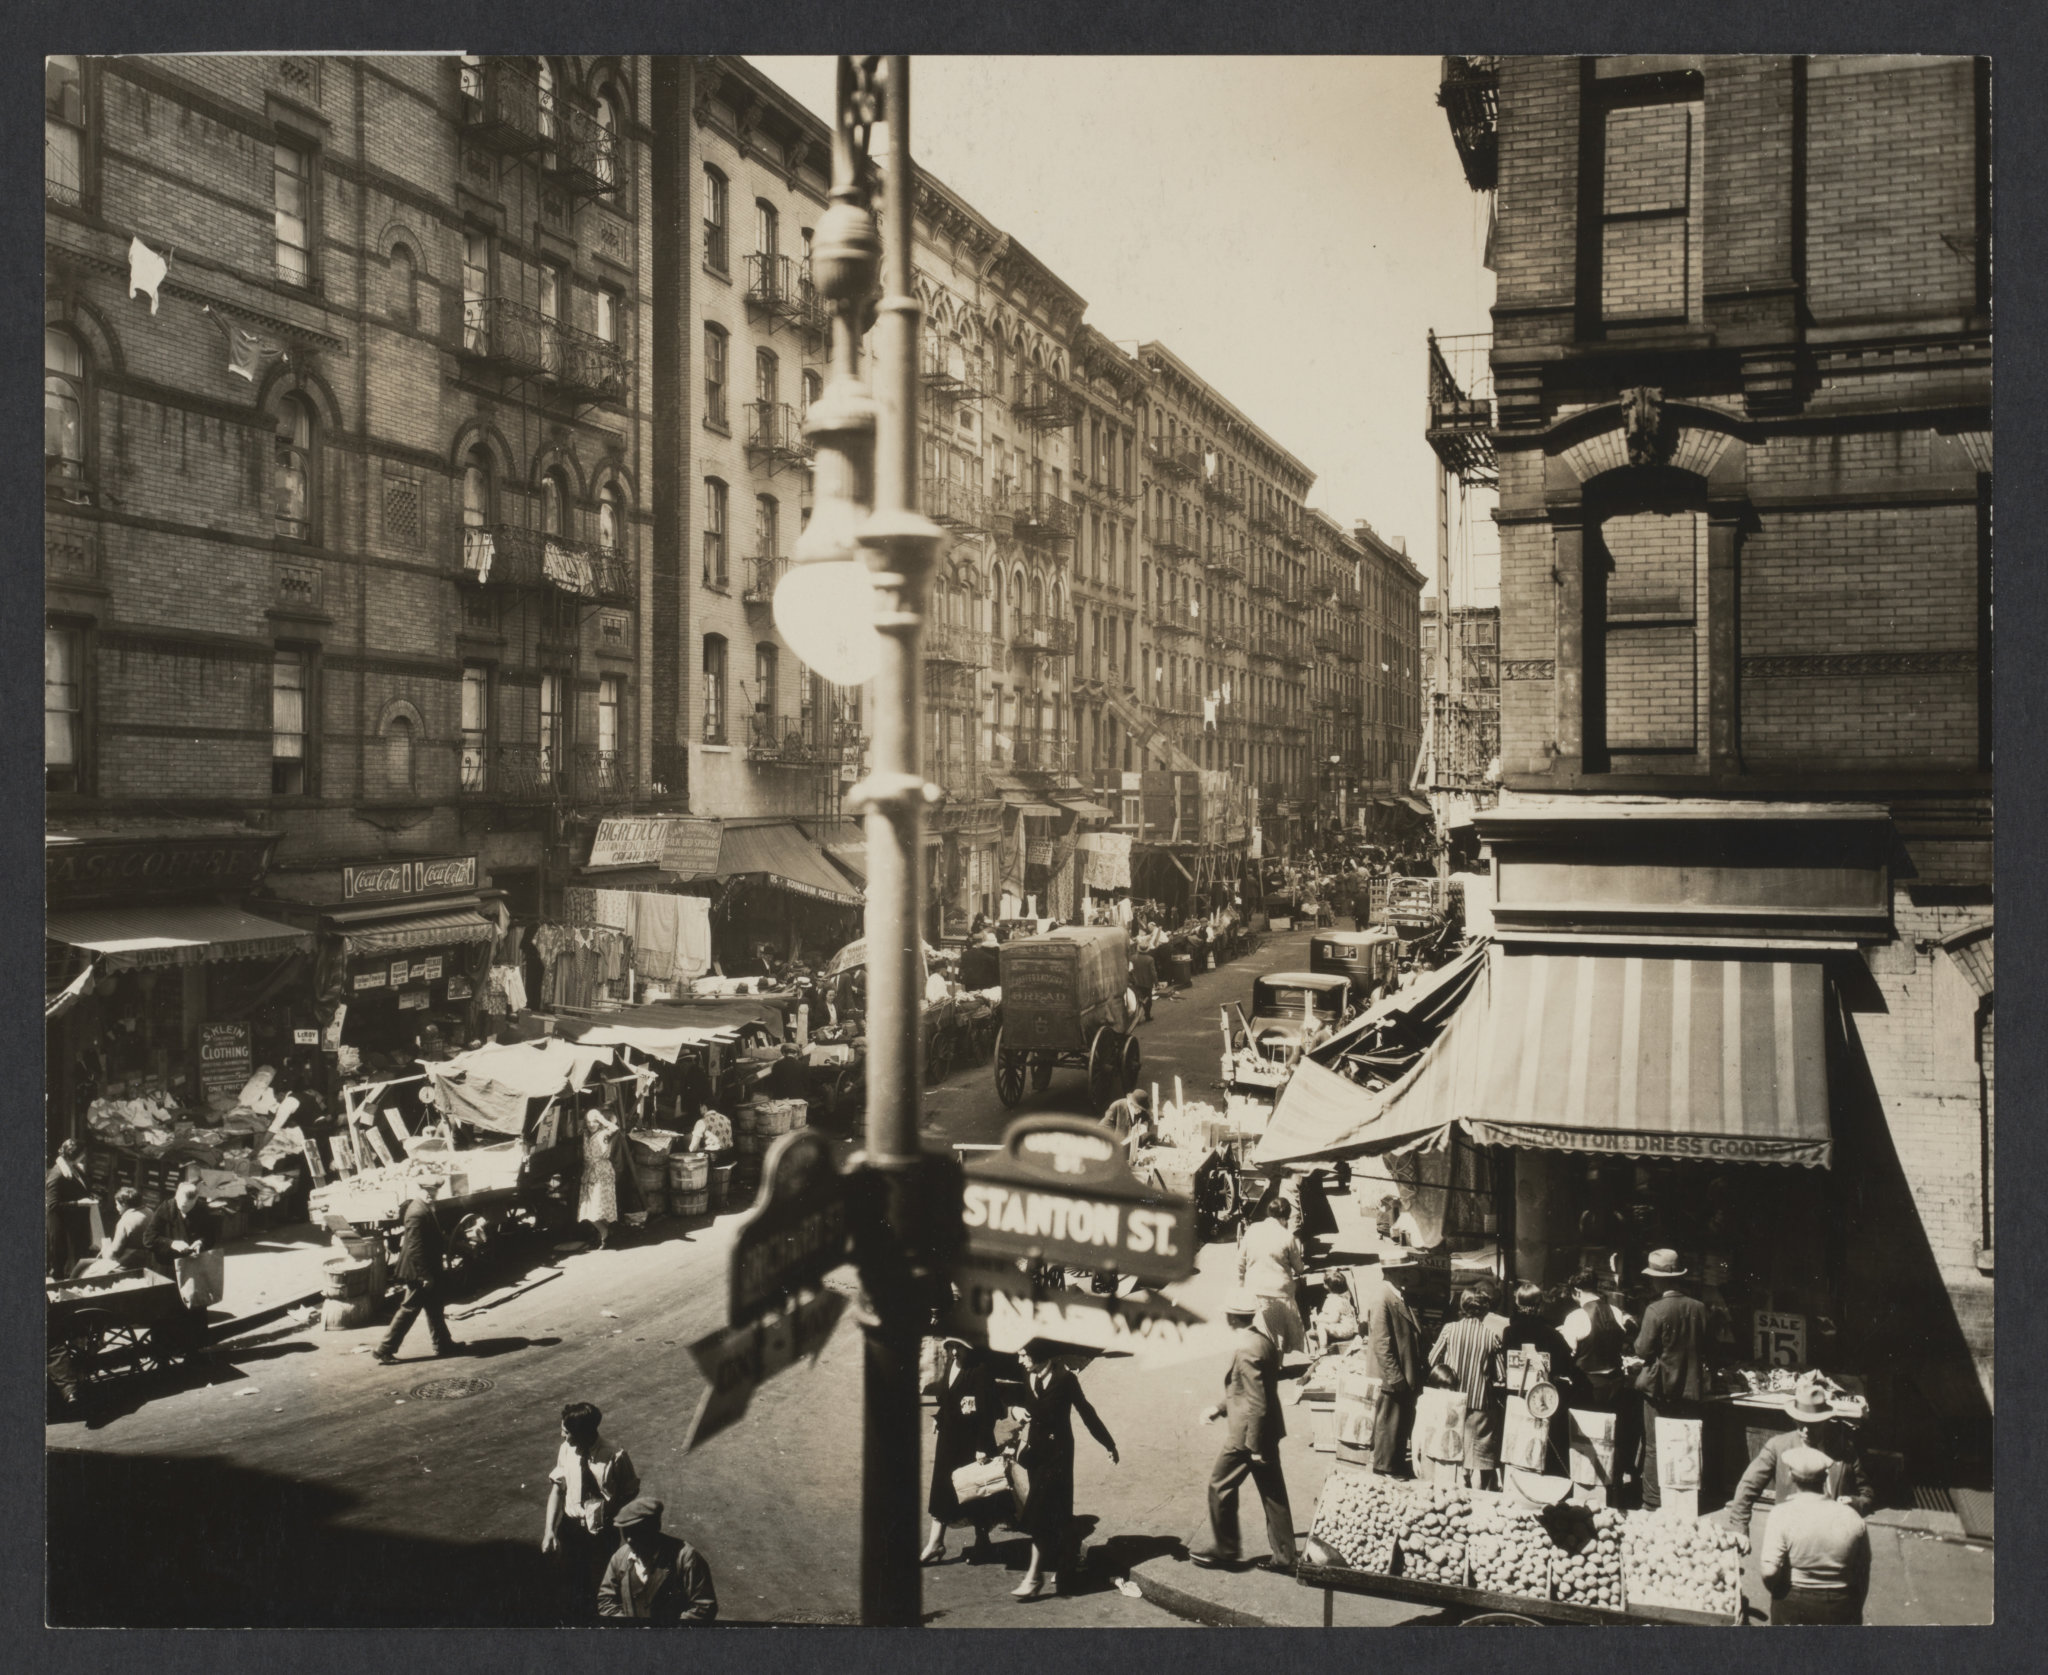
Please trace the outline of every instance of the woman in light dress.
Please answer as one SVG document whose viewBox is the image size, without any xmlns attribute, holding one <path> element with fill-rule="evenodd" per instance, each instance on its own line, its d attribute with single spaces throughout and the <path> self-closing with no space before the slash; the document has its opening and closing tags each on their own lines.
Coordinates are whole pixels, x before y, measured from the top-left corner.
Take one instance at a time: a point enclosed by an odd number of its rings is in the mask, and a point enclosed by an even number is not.
<svg viewBox="0 0 2048 1675">
<path fill-rule="evenodd" d="M 594 1102 L 583 1111 L 582 1167 L 577 1219 L 593 1228 L 595 1248 L 603 1249 L 619 1216 L 615 1156 L 619 1126 Z"/>
</svg>

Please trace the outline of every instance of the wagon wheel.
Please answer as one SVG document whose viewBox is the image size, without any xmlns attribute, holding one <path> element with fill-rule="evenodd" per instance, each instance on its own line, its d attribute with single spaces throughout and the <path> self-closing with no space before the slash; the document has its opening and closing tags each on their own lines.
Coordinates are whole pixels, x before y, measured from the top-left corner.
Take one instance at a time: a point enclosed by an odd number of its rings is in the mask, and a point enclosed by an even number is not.
<svg viewBox="0 0 2048 1675">
<path fill-rule="evenodd" d="M 857 1062 L 840 1067 L 830 1089 L 828 1109 L 830 1115 L 835 1121 L 865 1108 L 865 1067 Z"/>
<path fill-rule="evenodd" d="M 1212 1168 L 1204 1171 L 1196 1178 L 1194 1195 L 1199 1229 L 1204 1229 L 1210 1237 L 1218 1234 L 1236 1217 L 1240 1209 L 1238 1182 L 1226 1168 Z"/>
<path fill-rule="evenodd" d="M 112 1320 L 107 1310 L 81 1309 L 74 1312 L 65 1327 L 65 1346 L 71 1357 L 77 1376 L 82 1383 L 104 1375 L 105 1348 Z"/>
<path fill-rule="evenodd" d="M 1050 1053 L 1036 1053 L 1031 1056 L 1031 1084 L 1035 1092 L 1043 1093 L 1050 1086 L 1056 1063 L 1056 1056 Z"/>
<path fill-rule="evenodd" d="M 1139 1043 L 1135 1034 L 1123 1037 L 1120 1068 L 1123 1090 L 1126 1094 L 1138 1085 L 1141 1073 L 1141 1056 Z"/>
<path fill-rule="evenodd" d="M 1013 1107 L 1021 1101 L 1024 1092 L 1025 1072 L 1029 1055 L 1006 1050 L 1003 1045 L 1003 1036 L 1000 1030 L 996 1038 L 994 1080 L 999 1100 L 1005 1107 Z"/>
<path fill-rule="evenodd" d="M 941 1030 L 934 1033 L 926 1054 L 925 1079 L 927 1085 L 936 1085 L 945 1081 L 952 1071 L 954 1060 L 954 1044 L 951 1030 Z"/>
<path fill-rule="evenodd" d="M 1087 1072 L 1089 1094 L 1097 1109 L 1105 1110 L 1121 1091 L 1121 1059 L 1116 1032 L 1105 1026 L 1098 1029 L 1090 1044 Z"/>
</svg>

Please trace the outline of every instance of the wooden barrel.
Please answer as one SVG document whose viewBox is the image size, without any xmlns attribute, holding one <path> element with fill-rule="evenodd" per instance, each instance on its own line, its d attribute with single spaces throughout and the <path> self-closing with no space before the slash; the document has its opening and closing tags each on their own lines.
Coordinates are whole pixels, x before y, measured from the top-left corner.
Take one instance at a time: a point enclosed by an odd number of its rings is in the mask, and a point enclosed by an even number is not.
<svg viewBox="0 0 2048 1675">
<path fill-rule="evenodd" d="M 323 1298 L 338 1300 L 362 1298 L 369 1299 L 373 1296 L 373 1265 L 371 1261 L 342 1256 L 328 1259 L 324 1264 L 323 1283 Z"/>
<path fill-rule="evenodd" d="M 322 1300 L 322 1330 L 335 1331 L 360 1329 L 374 1324 L 376 1316 L 376 1299 L 366 1296 L 340 1298 L 331 1296 Z"/>
<path fill-rule="evenodd" d="M 675 1213 L 683 1219 L 701 1218 L 708 1213 L 708 1191 L 703 1188 L 679 1193 L 674 1197 Z"/>
<path fill-rule="evenodd" d="M 733 1163 L 713 1167 L 710 1172 L 710 1205 L 713 1210 L 724 1210 L 731 1204 L 733 1197 L 733 1180 L 735 1169 Z"/>
<path fill-rule="evenodd" d="M 633 1167 L 634 1178 L 650 1215 L 666 1215 L 668 1208 L 667 1162 L 655 1163 L 642 1162 L 636 1157 Z"/>
<path fill-rule="evenodd" d="M 702 1190 L 708 1185 L 709 1155 L 702 1152 L 671 1153 L 667 1161 L 667 1184 L 671 1194 Z"/>
</svg>

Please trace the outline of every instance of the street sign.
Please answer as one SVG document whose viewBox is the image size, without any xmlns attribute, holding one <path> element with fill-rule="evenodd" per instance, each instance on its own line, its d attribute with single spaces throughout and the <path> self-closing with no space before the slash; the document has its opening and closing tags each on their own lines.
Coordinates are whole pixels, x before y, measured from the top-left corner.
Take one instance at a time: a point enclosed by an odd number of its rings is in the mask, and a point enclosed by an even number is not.
<svg viewBox="0 0 2048 1675">
<path fill-rule="evenodd" d="M 1013 1263 L 995 1266 L 966 1262 L 955 1268 L 952 1279 L 958 1297 L 949 1321 L 952 1331 L 1000 1352 L 1013 1353 L 1035 1338 L 1097 1349 L 1133 1350 L 1180 1346 L 1188 1341 L 1189 1329 L 1203 1324 L 1203 1317 L 1163 1297 L 1152 1295 L 1106 1296 L 1080 1290 L 1035 1288 L 1029 1275 Z"/>
<path fill-rule="evenodd" d="M 847 1260 L 850 1241 L 849 1180 L 839 1169 L 828 1137 L 807 1127 L 781 1137 L 768 1152 L 755 1207 L 738 1229 L 729 1259 L 730 1283 L 729 1323 L 737 1328 L 769 1311 L 789 1291 L 819 1283 L 825 1274 Z"/>
<path fill-rule="evenodd" d="M 708 1382 L 685 1439 L 685 1451 L 691 1450 L 742 1418 L 758 1385 L 805 1358 L 815 1359 L 830 1338 L 847 1300 L 840 1294 L 829 1290 L 818 1292 L 795 1307 L 744 1326 L 714 1332 L 690 1345 L 690 1351 Z"/>
<path fill-rule="evenodd" d="M 1182 1280 L 1194 1271 L 1197 1244 L 1192 1201 L 1140 1181 L 1129 1169 L 1121 1140 L 1099 1123 L 1070 1117 L 1034 1116 L 1015 1120 L 1005 1133 L 1000 1150 L 967 1168 L 963 1210 L 969 1257 L 1034 1260 L 1094 1271 L 1117 1271 L 1157 1285 Z"/>
</svg>

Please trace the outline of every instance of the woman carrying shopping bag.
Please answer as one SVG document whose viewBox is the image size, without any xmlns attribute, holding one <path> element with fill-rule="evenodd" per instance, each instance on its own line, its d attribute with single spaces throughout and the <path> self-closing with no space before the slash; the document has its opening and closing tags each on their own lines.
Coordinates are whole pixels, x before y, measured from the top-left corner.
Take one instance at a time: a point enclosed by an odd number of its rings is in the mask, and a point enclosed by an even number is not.
<svg viewBox="0 0 2048 1675">
<path fill-rule="evenodd" d="M 994 1381 L 988 1361 L 964 1339 L 950 1336 L 942 1341 L 942 1359 L 934 1390 L 936 1403 L 931 1485 L 927 1502 L 932 1525 L 919 1562 L 937 1565 L 947 1557 L 946 1528 L 964 1520 L 973 1524 L 974 1540 L 966 1562 L 983 1563 L 989 1554 L 989 1528 L 1009 1500 L 1005 1463 L 996 1459 Z M 991 1488 L 995 1491 L 962 1500 L 962 1479 L 969 1489 Z"/>
</svg>

